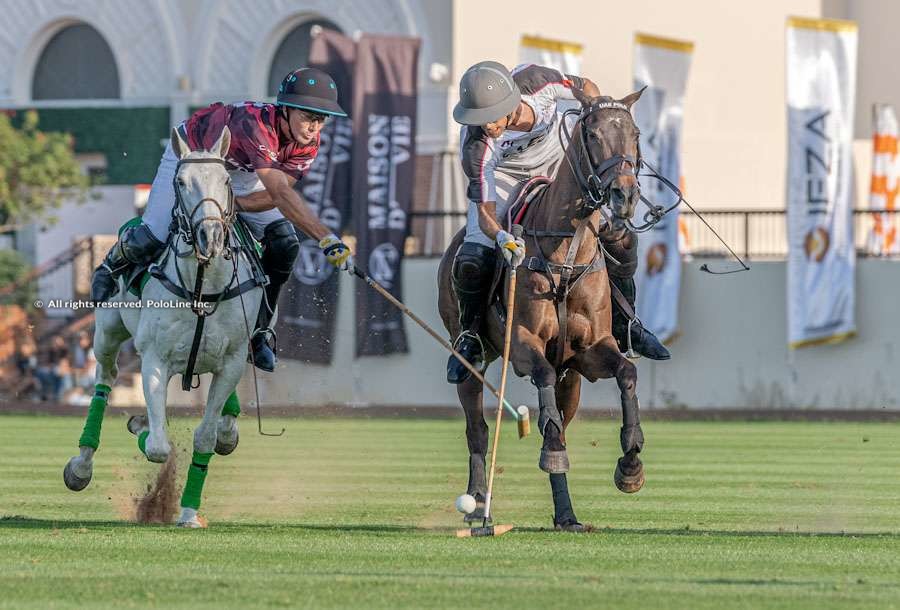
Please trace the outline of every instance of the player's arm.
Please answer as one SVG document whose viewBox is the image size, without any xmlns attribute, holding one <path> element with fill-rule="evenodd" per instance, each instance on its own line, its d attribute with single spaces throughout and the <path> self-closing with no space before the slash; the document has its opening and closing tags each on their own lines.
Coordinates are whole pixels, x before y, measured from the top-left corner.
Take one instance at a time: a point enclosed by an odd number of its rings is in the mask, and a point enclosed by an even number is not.
<svg viewBox="0 0 900 610">
<path fill-rule="evenodd" d="M 242 196 L 235 196 L 235 202 L 241 211 L 248 212 L 259 212 L 268 211 L 276 207 L 275 203 L 270 193 L 266 190 L 256 192 Z"/>
<path fill-rule="evenodd" d="M 496 215 L 496 202 L 492 201 L 488 201 L 477 204 L 478 218 L 478 224 L 484 234 L 491 239 L 495 240 L 497 235 L 502 229 Z"/>
<path fill-rule="evenodd" d="M 322 240 L 333 232 L 321 222 L 318 217 L 302 197 L 297 187 L 297 181 L 280 170 L 273 168 L 261 168 L 256 170 L 258 176 L 266 188 L 265 192 L 277 208 L 298 228 L 307 235 L 317 240 Z"/>
</svg>

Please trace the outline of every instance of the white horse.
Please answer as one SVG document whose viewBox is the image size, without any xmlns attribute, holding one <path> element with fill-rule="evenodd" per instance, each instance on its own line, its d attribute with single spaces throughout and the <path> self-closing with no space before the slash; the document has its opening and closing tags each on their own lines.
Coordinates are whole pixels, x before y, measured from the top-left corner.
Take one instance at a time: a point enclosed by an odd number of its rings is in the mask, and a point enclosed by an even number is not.
<svg viewBox="0 0 900 610">
<path fill-rule="evenodd" d="M 193 458 L 181 503 L 182 511 L 177 525 L 202 528 L 205 524 L 197 515 L 208 464 L 213 452 L 228 454 L 237 445 L 236 403 L 222 415 L 226 399 L 237 399 L 233 393 L 246 366 L 248 341 L 262 299 L 264 276 L 257 272 L 236 236 L 234 225 L 235 213 L 229 175 L 223 159 L 229 148 L 231 134 L 227 127 L 210 151 L 191 151 L 176 129 L 172 131 L 171 146 L 179 160 L 175 175 L 177 233 L 170 236 L 167 247 L 138 298 L 128 292 L 121 278 L 119 293 L 103 308 L 97 308 L 94 347 L 97 363 L 96 377 L 98 385 L 79 445 L 81 454 L 72 458 L 64 470 L 64 481 L 71 490 L 83 490 L 91 480 L 94 454 L 99 444 L 100 426 L 109 392 L 117 374 L 117 357 L 121 345 L 130 335 L 141 358 L 141 371 L 148 416 L 129 419 L 128 429 L 138 436 L 138 445 L 149 461 L 164 463 L 172 450 L 167 436 L 165 412 L 168 382 L 175 375 L 185 375 L 199 323 L 201 331 L 189 383 L 194 374 L 213 373 L 203 417 L 194 434 Z M 202 293 L 202 306 L 193 303 L 195 294 Z"/>
</svg>

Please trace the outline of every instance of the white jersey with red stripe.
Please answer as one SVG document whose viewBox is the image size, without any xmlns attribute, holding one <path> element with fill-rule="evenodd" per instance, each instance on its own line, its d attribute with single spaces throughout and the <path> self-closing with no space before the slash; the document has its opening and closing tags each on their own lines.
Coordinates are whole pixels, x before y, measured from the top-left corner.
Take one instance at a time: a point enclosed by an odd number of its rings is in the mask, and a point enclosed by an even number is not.
<svg viewBox="0 0 900 610">
<path fill-rule="evenodd" d="M 558 135 L 559 120 L 564 111 L 577 105 L 572 88 L 583 88 L 584 80 L 578 76 L 564 75 L 555 69 L 531 64 L 516 66 L 511 75 L 522 93 L 522 101 L 528 104 L 534 112 L 535 120 L 531 131 L 524 132 L 507 129 L 499 138 L 489 138 L 479 126 L 463 126 L 460 136 L 460 156 L 464 172 L 468 180 L 467 197 L 476 204 L 491 201 L 501 204 L 497 197 L 495 172 L 502 171 L 518 174 L 530 174 L 532 170 L 550 165 L 561 158 L 563 150 Z"/>
</svg>

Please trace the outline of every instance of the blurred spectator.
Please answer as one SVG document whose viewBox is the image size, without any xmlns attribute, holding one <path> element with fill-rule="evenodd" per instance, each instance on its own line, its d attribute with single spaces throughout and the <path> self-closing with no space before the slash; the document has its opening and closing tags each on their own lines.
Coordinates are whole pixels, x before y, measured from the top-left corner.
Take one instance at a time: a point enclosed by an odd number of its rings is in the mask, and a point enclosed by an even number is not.
<svg viewBox="0 0 900 610">
<path fill-rule="evenodd" d="M 79 335 L 73 355 L 73 359 L 75 378 L 75 385 L 92 393 L 95 380 L 96 362 L 92 345 L 92 340 L 88 332 L 83 331 Z"/>
<path fill-rule="evenodd" d="M 50 342 L 49 346 L 39 353 L 36 375 L 40 383 L 40 391 L 42 400 L 47 400 L 58 402 L 62 399 L 63 392 L 66 388 L 66 381 L 64 375 L 70 378 L 71 371 L 69 361 L 69 353 L 64 339 L 60 336 L 55 336 Z"/>
<path fill-rule="evenodd" d="M 39 393 L 40 389 L 36 375 L 37 365 L 36 349 L 33 341 L 30 337 L 26 337 L 23 341 L 19 342 L 17 346 L 14 361 L 18 379 L 15 385 L 15 395 L 25 397 L 34 397 Z"/>
</svg>

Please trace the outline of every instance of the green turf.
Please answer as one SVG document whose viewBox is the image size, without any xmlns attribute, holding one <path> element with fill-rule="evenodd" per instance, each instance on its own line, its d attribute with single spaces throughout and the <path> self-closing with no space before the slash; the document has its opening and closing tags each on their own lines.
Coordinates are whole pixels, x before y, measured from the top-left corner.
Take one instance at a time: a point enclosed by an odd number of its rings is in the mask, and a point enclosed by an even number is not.
<svg viewBox="0 0 900 610">
<path fill-rule="evenodd" d="M 519 441 L 511 424 L 502 440 L 495 510 L 497 521 L 515 523 L 517 530 L 497 539 L 455 539 L 451 532 L 462 524 L 452 502 L 465 489 L 467 457 L 463 421 L 294 419 L 266 424 L 271 428 L 288 427 L 283 438 L 260 438 L 251 419 L 243 419 L 241 444 L 233 456 L 212 458 L 202 510 L 211 529 L 192 531 L 127 523 L 132 502 L 158 467 L 141 459 L 121 417 L 108 417 L 91 487 L 77 494 L 63 488 L 61 469 L 74 450 L 82 421 L 74 418 L 0 416 L 0 514 L 9 516 L 0 522 L 0 608 L 190 608 L 327 607 L 582 608 L 899 608 L 900 597 L 900 425 L 829 423 L 645 423 L 647 485 L 637 495 L 623 495 L 611 484 L 619 429 L 610 421 L 578 421 L 570 431 L 570 485 L 578 518 L 597 527 L 596 533 L 581 535 L 548 532 L 552 511 L 546 476 L 537 470 L 538 437 Z M 194 420 L 172 419 L 170 428 L 179 451 L 179 474 L 183 478 Z"/>
</svg>

